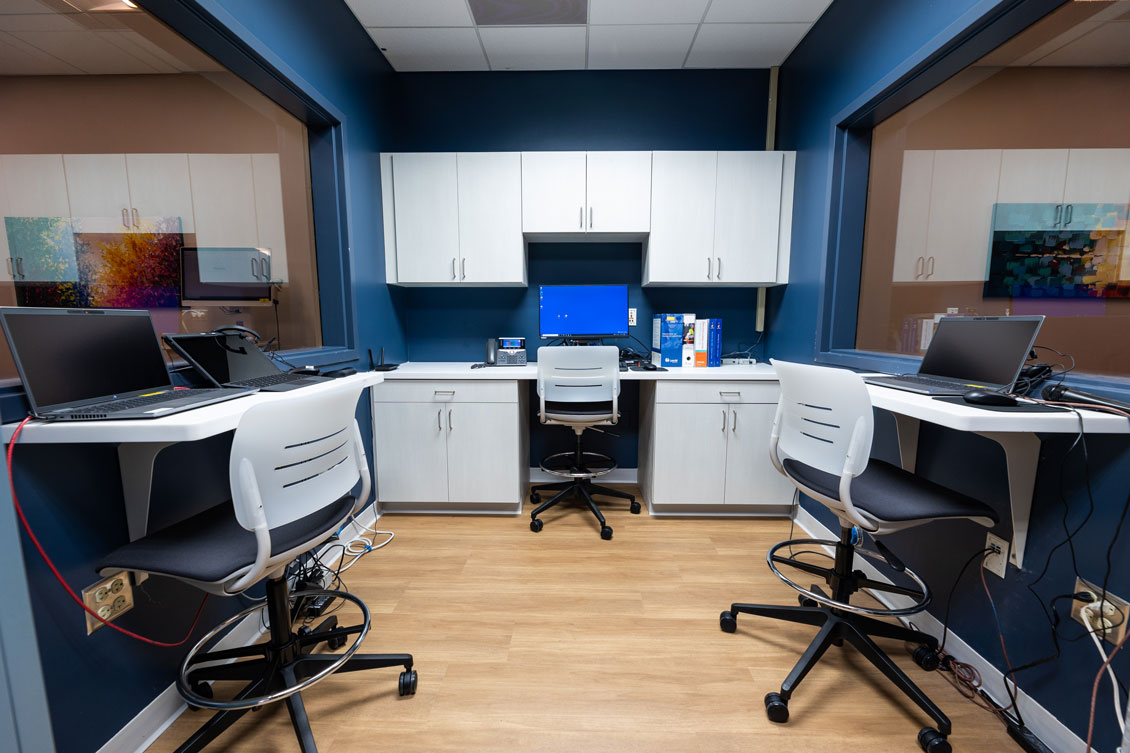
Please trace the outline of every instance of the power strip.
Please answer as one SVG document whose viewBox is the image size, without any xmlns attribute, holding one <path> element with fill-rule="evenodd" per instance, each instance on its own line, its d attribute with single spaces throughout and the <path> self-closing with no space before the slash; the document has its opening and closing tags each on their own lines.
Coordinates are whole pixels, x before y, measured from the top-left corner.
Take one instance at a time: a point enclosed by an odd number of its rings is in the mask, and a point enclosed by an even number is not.
<svg viewBox="0 0 1130 753">
<path fill-rule="evenodd" d="M 727 365 L 748 366 L 757 365 L 757 359 L 749 357 L 724 357 L 722 360 L 722 365 L 727 366 Z"/>
</svg>

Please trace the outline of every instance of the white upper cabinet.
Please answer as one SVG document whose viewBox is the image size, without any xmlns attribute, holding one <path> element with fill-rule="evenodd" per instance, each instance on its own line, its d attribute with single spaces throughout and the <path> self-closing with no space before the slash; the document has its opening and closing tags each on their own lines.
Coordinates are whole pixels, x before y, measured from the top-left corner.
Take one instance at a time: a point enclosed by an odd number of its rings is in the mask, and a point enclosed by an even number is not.
<svg viewBox="0 0 1130 753">
<path fill-rule="evenodd" d="M 397 235 L 398 273 L 400 282 L 417 283 L 457 282 L 459 273 L 459 230 L 457 172 L 457 162 L 455 153 L 406 153 L 393 155 L 394 205 Z"/>
<path fill-rule="evenodd" d="M 76 232 L 113 233 L 130 232 L 134 226 L 125 155 L 121 154 L 69 154 L 63 156 L 70 210 Z"/>
<path fill-rule="evenodd" d="M 707 151 L 682 151 L 678 152 L 654 152 L 652 158 L 652 225 L 645 256 L 645 281 L 652 283 L 694 283 L 705 284 L 713 280 L 716 215 L 715 210 L 718 153 Z"/>
<path fill-rule="evenodd" d="M 235 248 L 256 247 L 258 243 L 258 231 L 255 213 L 254 180 L 250 154 L 190 154 L 188 158 L 191 178 L 191 193 L 195 212 L 196 246 L 203 248 Z"/>
<path fill-rule="evenodd" d="M 79 276 L 63 158 L 58 154 L 24 154 L 0 156 L 0 173 L 7 204 L 4 217 L 7 251 L 9 255 L 5 262 L 5 277 L 23 281 L 48 282 L 77 281 Z"/>
<path fill-rule="evenodd" d="M 908 150 L 903 153 L 902 175 L 898 211 L 893 276 L 894 282 L 908 282 L 922 280 L 926 274 L 927 238 L 929 223 L 932 179 L 933 175 L 934 150 Z"/>
<path fill-rule="evenodd" d="M 647 233 L 650 229 L 652 174 L 652 153 L 648 152 L 587 152 L 587 208 L 586 227 L 588 233 Z"/>
<path fill-rule="evenodd" d="M 266 267 L 262 274 L 272 282 L 284 282 L 288 279 L 280 161 L 278 153 L 251 154 L 255 193 L 255 211 L 258 240 L 257 246 L 266 261 Z"/>
<path fill-rule="evenodd" d="M 526 233 L 583 233 L 587 224 L 586 209 L 586 152 L 523 152 L 521 156 L 522 166 L 522 230 Z"/>
<path fill-rule="evenodd" d="M 522 179 L 521 154 L 517 152 L 484 153 L 458 153 L 457 162 L 459 253 L 459 281 L 471 284 L 494 283 L 526 284 L 525 246 L 522 235 Z"/>
<path fill-rule="evenodd" d="M 777 262 L 782 192 L 783 153 L 779 152 L 745 152 L 718 152 L 716 200 L 715 205 L 714 282 L 724 284 L 773 284 L 777 279 Z"/>
<path fill-rule="evenodd" d="M 993 215 L 993 205 L 996 199 L 1001 168 L 1001 150 L 940 150 L 935 152 L 924 279 L 931 282 L 980 282 L 986 279 Z"/>
<path fill-rule="evenodd" d="M 148 219 L 179 219 L 181 233 L 195 233 L 195 228 L 188 160 L 188 155 L 173 153 L 129 154 L 125 155 L 131 207 L 136 213 L 133 218 L 142 225 Z"/>
<path fill-rule="evenodd" d="M 3 155 L 3 178 L 8 199 L 9 217 L 63 217 L 70 218 L 71 214 L 62 155 L 54 154 Z"/>
<path fill-rule="evenodd" d="M 1090 203 L 1130 203 L 1130 149 L 1072 149 L 1069 154 L 1063 200 L 1067 202 Z"/>
</svg>

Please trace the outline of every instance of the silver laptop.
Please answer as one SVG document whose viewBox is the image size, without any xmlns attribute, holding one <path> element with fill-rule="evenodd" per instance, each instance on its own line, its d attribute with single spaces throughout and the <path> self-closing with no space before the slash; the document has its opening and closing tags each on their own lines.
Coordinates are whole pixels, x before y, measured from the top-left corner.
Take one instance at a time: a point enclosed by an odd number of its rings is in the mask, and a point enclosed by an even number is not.
<svg viewBox="0 0 1130 753">
<path fill-rule="evenodd" d="M 1031 350 L 1045 316 L 984 317 L 945 317 L 939 320 L 917 374 L 910 374 L 864 378 L 869 383 L 929 395 L 960 395 L 975 388 L 1010 393 Z"/>
<path fill-rule="evenodd" d="M 0 321 L 34 416 L 48 420 L 152 419 L 254 393 L 252 389 L 182 389 L 173 386 L 148 310 L 62 309 L 0 307 Z"/>
</svg>

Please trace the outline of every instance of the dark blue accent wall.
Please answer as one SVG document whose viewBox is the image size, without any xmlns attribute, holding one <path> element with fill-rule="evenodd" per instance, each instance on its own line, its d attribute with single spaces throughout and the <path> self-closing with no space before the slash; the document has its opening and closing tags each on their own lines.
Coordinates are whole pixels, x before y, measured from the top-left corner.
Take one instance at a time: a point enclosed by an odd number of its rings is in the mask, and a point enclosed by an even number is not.
<svg viewBox="0 0 1130 753">
<path fill-rule="evenodd" d="M 823 298 L 824 276 L 828 229 L 833 162 L 833 117 L 911 61 L 944 45 L 995 4 L 976 0 L 957 0 L 945 3 L 909 3 L 898 0 L 871 0 L 862 13 L 858 3 L 836 0 L 780 70 L 779 148 L 798 151 L 790 285 L 770 291 L 771 324 L 767 348 L 772 357 L 811 363 L 815 358 L 817 325 Z M 1130 441 L 1116 436 L 1087 437 L 1089 463 L 1085 467 L 1080 447 L 1064 460 L 1075 437 L 1046 436 L 1038 473 L 1024 571 L 1010 567 L 1006 580 L 987 577 L 1001 615 L 1011 661 L 1017 666 L 1053 652 L 1047 621 L 1036 598 L 1028 589 L 1048 563 L 1047 575 L 1034 587 L 1041 601 L 1073 590 L 1075 572 L 1069 547 L 1064 546 L 1064 518 L 1072 530 L 1087 520 L 1076 539 L 1075 556 L 1082 577 L 1101 582 L 1107 567 L 1105 557 L 1130 487 Z M 989 439 L 923 424 L 919 443 L 918 474 L 994 504 L 1005 521 L 995 530 L 1003 536 L 1011 535 L 1003 452 Z M 891 548 L 934 587 L 936 600 L 930 611 L 941 619 L 946 595 L 964 560 L 984 546 L 985 529 L 968 522 L 934 523 L 884 538 Z M 1081 642 L 1065 643 L 1060 660 L 1019 674 L 1020 686 L 1079 735 L 1085 736 L 1091 684 L 1101 661 L 1086 637 Z M 950 626 L 977 651 L 1003 669 L 1004 661 L 987 600 L 973 567 L 956 589 Z M 1097 715 L 1096 749 L 1113 750 L 1120 740 L 1110 711 L 1109 684 L 1105 679 Z M 1115 545 L 1110 589 L 1121 596 L 1130 593 L 1130 547 Z M 874 456 L 898 461 L 892 418 L 879 413 Z M 823 507 L 804 499 L 803 506 L 833 530 L 839 525 Z M 1125 677 L 1130 668 L 1130 656 L 1115 660 L 1116 671 Z M 1072 623 L 1062 629 L 1065 636 L 1080 637 L 1083 630 Z M 1004 698 L 1002 687 L 991 688 L 998 698 Z M 1085 489 L 1089 466 L 1091 493 Z M 1087 519 L 1093 498 L 1095 512 Z"/>
</svg>

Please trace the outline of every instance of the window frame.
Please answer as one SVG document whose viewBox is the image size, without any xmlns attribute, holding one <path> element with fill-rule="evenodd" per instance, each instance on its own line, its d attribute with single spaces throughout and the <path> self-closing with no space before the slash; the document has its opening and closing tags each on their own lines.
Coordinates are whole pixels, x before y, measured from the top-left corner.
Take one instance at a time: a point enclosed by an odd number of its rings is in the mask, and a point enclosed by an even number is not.
<svg viewBox="0 0 1130 753">
<path fill-rule="evenodd" d="M 909 105 L 1069 0 L 983 0 L 936 36 L 933 42 L 893 70 L 830 120 L 832 147 L 829 198 L 817 322 L 815 362 L 861 370 L 899 373 L 916 371 L 922 357 L 859 350 L 855 348 L 870 161 L 871 133 L 877 124 Z M 1067 381 L 1077 386 L 1130 395 L 1130 377 L 1073 373 Z"/>
</svg>

